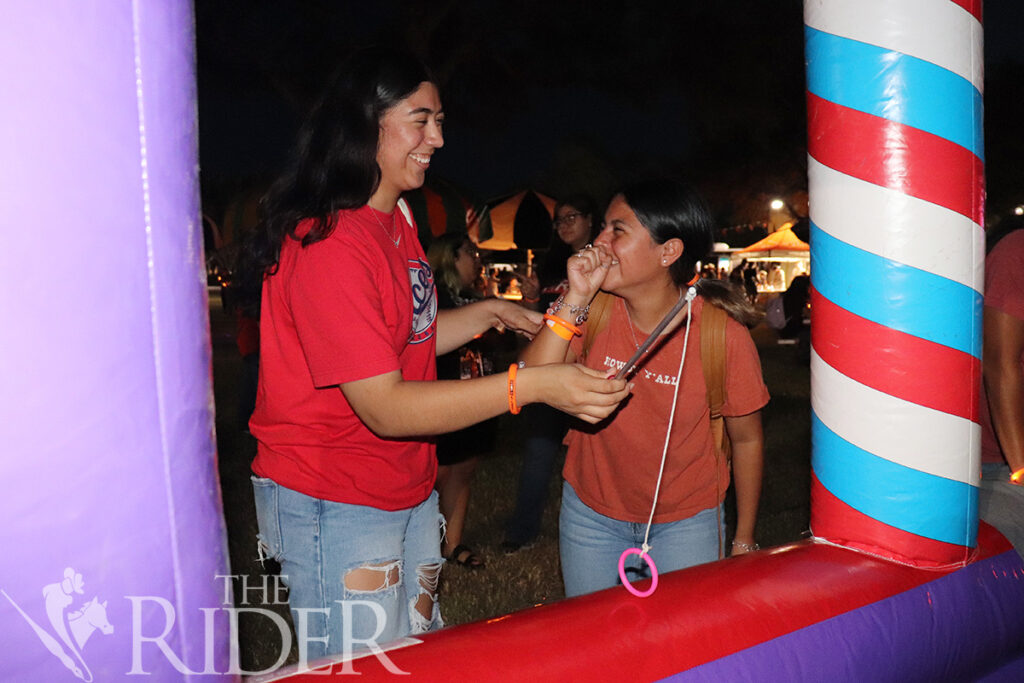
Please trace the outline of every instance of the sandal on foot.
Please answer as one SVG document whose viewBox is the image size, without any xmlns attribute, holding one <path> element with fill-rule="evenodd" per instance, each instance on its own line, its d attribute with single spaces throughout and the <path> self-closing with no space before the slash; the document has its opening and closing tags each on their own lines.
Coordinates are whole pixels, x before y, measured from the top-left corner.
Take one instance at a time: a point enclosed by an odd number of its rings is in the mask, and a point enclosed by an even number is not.
<svg viewBox="0 0 1024 683">
<path fill-rule="evenodd" d="M 459 544 L 446 559 L 451 562 L 470 569 L 480 569 L 485 567 L 484 561 L 474 553 L 472 549 L 463 544 Z"/>
</svg>

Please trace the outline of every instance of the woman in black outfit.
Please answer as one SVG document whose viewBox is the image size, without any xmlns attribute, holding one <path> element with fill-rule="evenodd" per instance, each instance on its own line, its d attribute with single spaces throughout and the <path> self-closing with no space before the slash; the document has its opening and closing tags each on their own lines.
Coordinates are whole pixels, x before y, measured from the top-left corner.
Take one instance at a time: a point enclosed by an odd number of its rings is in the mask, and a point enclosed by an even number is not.
<svg viewBox="0 0 1024 683">
<path fill-rule="evenodd" d="M 532 545 L 539 533 L 553 467 L 568 425 L 567 416 L 562 412 L 538 405 L 524 408 L 523 415 L 527 430 L 515 509 L 507 524 L 502 549 L 509 554 Z M 556 299 L 568 289 L 566 263 L 570 255 L 584 248 L 591 240 L 595 232 L 596 207 L 591 198 L 585 195 L 575 195 L 559 201 L 555 208 L 551 246 L 538 270 L 539 290 L 539 310 L 543 311 Z"/>
</svg>

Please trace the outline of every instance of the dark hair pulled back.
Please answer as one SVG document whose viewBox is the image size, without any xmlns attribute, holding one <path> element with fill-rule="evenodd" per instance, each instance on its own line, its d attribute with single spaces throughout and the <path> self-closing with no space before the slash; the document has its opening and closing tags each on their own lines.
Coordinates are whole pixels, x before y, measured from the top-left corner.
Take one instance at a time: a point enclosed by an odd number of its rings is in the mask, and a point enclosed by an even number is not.
<svg viewBox="0 0 1024 683">
<path fill-rule="evenodd" d="M 707 259 L 713 251 L 714 239 L 713 223 L 710 212 L 704 200 L 692 187 L 671 178 L 656 178 L 637 182 L 626 186 L 618 193 L 629 206 L 639 221 L 648 231 L 655 243 L 663 244 L 672 239 L 680 239 L 683 245 L 683 253 L 668 269 L 674 283 L 682 288 L 697 274 L 698 263 Z M 748 326 L 754 326 L 761 317 L 742 291 L 726 280 L 700 279 L 696 285 L 697 291 L 706 301 L 721 308 L 738 321 Z"/>
</svg>

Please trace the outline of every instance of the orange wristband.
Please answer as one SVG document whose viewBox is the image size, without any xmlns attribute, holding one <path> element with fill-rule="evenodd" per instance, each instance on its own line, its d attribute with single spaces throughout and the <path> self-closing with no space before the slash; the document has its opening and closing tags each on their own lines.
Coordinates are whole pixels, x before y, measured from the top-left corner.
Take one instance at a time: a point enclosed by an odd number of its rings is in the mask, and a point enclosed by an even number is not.
<svg viewBox="0 0 1024 683">
<path fill-rule="evenodd" d="M 543 317 L 548 327 L 560 337 L 566 340 L 571 340 L 574 336 L 582 334 L 580 329 L 567 321 L 551 314 L 545 314 Z"/>
<path fill-rule="evenodd" d="M 509 368 L 508 373 L 508 395 L 509 409 L 511 414 L 515 415 L 519 414 L 521 409 L 516 402 L 516 382 L 518 367 L 518 363 L 512 363 Z"/>
<path fill-rule="evenodd" d="M 1024 479 L 1024 466 L 1012 473 L 1010 477 L 1010 481 L 1016 484 L 1020 484 L 1023 477 Z"/>
</svg>

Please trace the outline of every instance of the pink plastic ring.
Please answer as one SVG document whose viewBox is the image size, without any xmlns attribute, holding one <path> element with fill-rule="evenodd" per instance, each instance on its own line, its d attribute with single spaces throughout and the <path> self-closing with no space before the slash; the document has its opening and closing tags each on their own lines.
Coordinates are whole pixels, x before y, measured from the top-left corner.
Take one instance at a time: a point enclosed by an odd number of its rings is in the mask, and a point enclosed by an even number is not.
<svg viewBox="0 0 1024 683">
<path fill-rule="evenodd" d="M 653 559 L 649 554 L 645 554 L 640 548 L 632 548 L 624 551 L 620 557 L 618 565 L 619 575 L 623 585 L 630 593 L 637 597 L 644 598 L 653 594 L 657 588 L 658 582 L 658 572 Z M 630 554 L 636 554 L 645 560 L 650 569 L 651 575 L 651 585 L 647 590 L 642 592 L 633 587 L 626 576 L 625 569 L 625 561 Z"/>
</svg>

